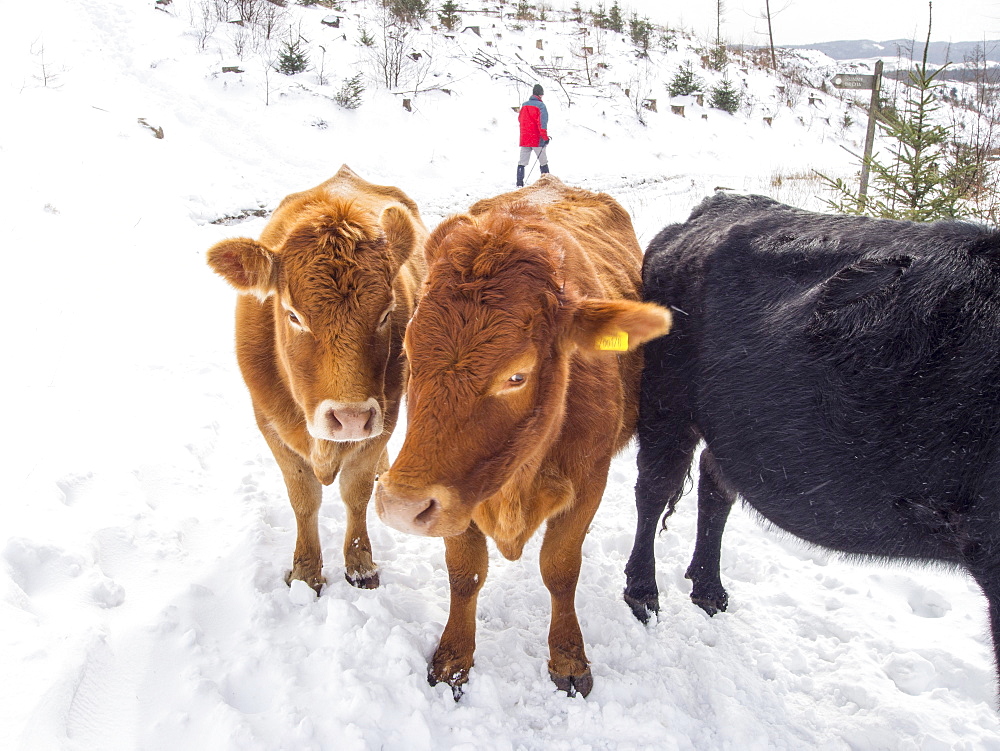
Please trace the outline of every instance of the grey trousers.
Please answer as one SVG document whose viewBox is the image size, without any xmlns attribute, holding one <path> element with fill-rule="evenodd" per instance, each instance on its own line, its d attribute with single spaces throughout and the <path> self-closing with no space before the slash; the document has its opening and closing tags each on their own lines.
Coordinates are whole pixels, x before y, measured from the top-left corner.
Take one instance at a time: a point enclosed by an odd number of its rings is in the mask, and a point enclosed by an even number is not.
<svg viewBox="0 0 1000 751">
<path fill-rule="evenodd" d="M 537 153 L 538 162 L 540 166 L 549 164 L 548 163 L 546 151 L 546 146 L 536 147 L 528 147 L 522 146 L 520 149 L 520 155 L 518 163 L 518 166 L 527 166 L 532 152 Z"/>
</svg>

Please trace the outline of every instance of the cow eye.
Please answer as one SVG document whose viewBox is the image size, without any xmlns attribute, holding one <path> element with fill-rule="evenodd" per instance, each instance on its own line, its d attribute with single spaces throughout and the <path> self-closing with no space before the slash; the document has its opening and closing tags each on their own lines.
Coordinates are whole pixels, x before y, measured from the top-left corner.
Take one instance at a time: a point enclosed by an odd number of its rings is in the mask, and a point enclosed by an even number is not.
<svg viewBox="0 0 1000 751">
<path fill-rule="evenodd" d="M 509 395 L 522 390 L 528 382 L 531 375 L 531 370 L 526 371 L 515 372 L 502 381 L 497 380 L 493 393 L 500 395 L 506 394 Z"/>
<path fill-rule="evenodd" d="M 288 315 L 289 321 L 293 324 L 297 325 L 301 325 L 299 319 L 295 313 L 291 311 L 288 311 Z"/>
<path fill-rule="evenodd" d="M 393 306 L 389 306 L 383 314 L 380 319 L 378 324 L 378 328 L 384 328 L 388 323 L 390 319 L 391 314 L 393 310 Z"/>
</svg>

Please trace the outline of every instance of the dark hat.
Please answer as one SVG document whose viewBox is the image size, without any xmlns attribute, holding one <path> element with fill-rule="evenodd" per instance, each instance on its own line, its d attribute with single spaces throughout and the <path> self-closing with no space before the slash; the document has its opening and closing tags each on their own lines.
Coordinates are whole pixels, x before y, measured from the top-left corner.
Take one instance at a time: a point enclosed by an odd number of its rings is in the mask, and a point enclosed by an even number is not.
<svg viewBox="0 0 1000 751">
<path fill-rule="evenodd" d="M 544 93 L 543 87 L 539 83 L 533 86 L 532 94 L 538 96 L 542 96 Z"/>
</svg>

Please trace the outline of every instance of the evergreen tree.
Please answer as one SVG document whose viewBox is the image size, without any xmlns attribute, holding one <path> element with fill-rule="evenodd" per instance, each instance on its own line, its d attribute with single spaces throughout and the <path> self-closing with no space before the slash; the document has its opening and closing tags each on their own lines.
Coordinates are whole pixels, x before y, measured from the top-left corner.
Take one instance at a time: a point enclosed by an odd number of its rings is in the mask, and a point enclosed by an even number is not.
<svg viewBox="0 0 1000 751">
<path fill-rule="evenodd" d="M 391 15 L 403 23 L 415 26 L 426 17 L 430 4 L 429 0 L 382 0 L 384 6 L 390 11 Z"/>
<path fill-rule="evenodd" d="M 728 55 L 725 44 L 721 42 L 716 42 L 709 51 L 709 67 L 714 70 L 719 71 L 723 71 L 728 62 Z"/>
<path fill-rule="evenodd" d="M 869 196 L 863 196 L 850 190 L 841 179 L 833 180 L 821 174 L 836 195 L 836 199 L 826 201 L 831 208 L 842 213 L 864 214 L 876 217 L 925 221 L 958 216 L 966 182 L 962 177 L 967 167 L 957 162 L 949 152 L 950 128 L 932 121 L 932 114 L 940 108 L 935 90 L 941 85 L 934 80 L 945 68 L 930 72 L 927 66 L 927 49 L 931 33 L 928 29 L 928 43 L 925 47 L 922 61 L 909 72 L 910 86 L 902 110 L 879 111 L 878 125 L 891 144 L 889 150 L 890 158 L 884 163 L 874 156 L 868 162 L 871 178 Z"/>
<path fill-rule="evenodd" d="M 671 80 L 668 86 L 668 92 L 670 96 L 686 96 L 704 90 L 704 81 L 695 75 L 693 68 L 690 61 L 685 61 L 680 67 Z"/>
<path fill-rule="evenodd" d="M 362 96 L 365 90 L 362 73 L 359 73 L 346 80 L 340 90 L 334 96 L 335 102 L 346 109 L 357 109 L 362 104 Z"/>
<path fill-rule="evenodd" d="M 438 15 L 439 21 L 444 28 L 449 31 L 454 31 L 461 21 L 460 17 L 457 13 L 458 7 L 454 0 L 446 0 L 442 5 Z"/>
<path fill-rule="evenodd" d="M 629 33 L 632 43 L 638 48 L 641 57 L 648 57 L 648 51 L 651 43 L 652 25 L 648 19 L 640 19 L 634 12 L 629 19 Z"/>
<path fill-rule="evenodd" d="M 283 49 L 279 56 L 276 68 L 278 71 L 286 75 L 292 75 L 303 72 L 308 68 L 308 56 L 303 48 L 301 38 L 292 39 L 291 36 L 288 41 L 283 44 Z"/>
<path fill-rule="evenodd" d="M 583 23 L 583 12 L 579 2 L 578 1 L 574 3 L 571 9 L 572 14 L 571 19 L 575 22 L 581 24 Z"/>
<path fill-rule="evenodd" d="M 536 19 L 530 3 L 526 0 L 522 0 L 517 4 L 515 18 L 518 20 L 523 20 L 532 21 Z"/>
<path fill-rule="evenodd" d="M 598 3 L 596 10 L 591 12 L 594 27 L 605 29 L 608 28 L 608 18 L 605 12 L 603 3 Z"/>
<path fill-rule="evenodd" d="M 375 44 L 375 38 L 363 23 L 359 27 L 359 38 L 358 42 L 360 45 L 371 49 Z"/>
<path fill-rule="evenodd" d="M 742 95 L 733 85 L 728 78 L 723 78 L 720 84 L 713 88 L 711 92 L 710 106 L 734 114 L 739 109 L 742 99 Z"/>
<path fill-rule="evenodd" d="M 625 25 L 621 10 L 617 0 L 614 0 L 607 17 L 607 24 L 606 28 L 617 33 L 623 33 Z"/>
</svg>

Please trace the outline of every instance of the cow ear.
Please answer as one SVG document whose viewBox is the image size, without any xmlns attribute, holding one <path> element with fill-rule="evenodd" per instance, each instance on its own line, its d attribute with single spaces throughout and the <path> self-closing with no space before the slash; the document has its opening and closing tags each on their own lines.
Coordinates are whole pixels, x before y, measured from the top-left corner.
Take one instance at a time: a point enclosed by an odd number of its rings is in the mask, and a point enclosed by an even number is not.
<svg viewBox="0 0 1000 751">
<path fill-rule="evenodd" d="M 425 246 L 424 253 L 428 267 L 432 266 L 440 254 L 440 247 L 445 237 L 450 233 L 459 227 L 472 225 L 472 221 L 470 217 L 466 215 L 455 215 L 447 218 L 438 225 L 431 234 Z"/>
<path fill-rule="evenodd" d="M 252 294 L 263 300 L 275 291 L 275 279 L 277 272 L 277 256 L 257 241 L 247 238 L 235 238 L 221 241 L 210 248 L 207 254 L 208 263 L 213 270 L 224 278 L 242 294 Z"/>
<path fill-rule="evenodd" d="M 402 265 L 410 256 L 414 249 L 416 242 L 416 232 L 411 218 L 405 211 L 396 206 L 389 206 L 383 211 L 379 220 L 389 246 L 398 264 Z"/>
<path fill-rule="evenodd" d="M 583 299 L 576 304 L 571 327 L 571 339 L 578 348 L 586 352 L 619 351 L 631 350 L 650 340 L 666 334 L 671 329 L 672 317 L 670 310 L 655 304 L 621 300 Z"/>
</svg>

